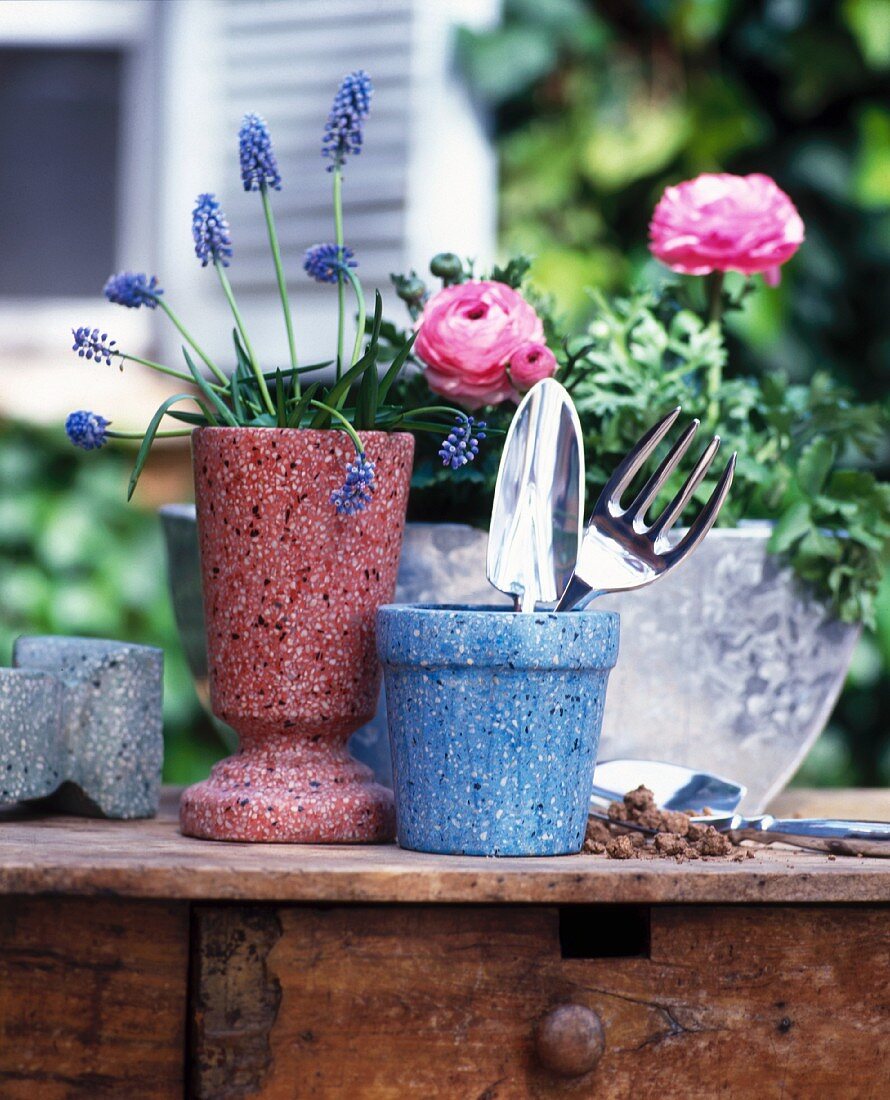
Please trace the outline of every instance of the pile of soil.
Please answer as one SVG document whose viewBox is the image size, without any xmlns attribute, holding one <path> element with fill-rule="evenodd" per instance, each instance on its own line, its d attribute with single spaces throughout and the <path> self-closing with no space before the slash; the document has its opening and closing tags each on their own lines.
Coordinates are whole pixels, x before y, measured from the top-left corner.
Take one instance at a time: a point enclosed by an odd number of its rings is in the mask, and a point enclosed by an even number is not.
<svg viewBox="0 0 890 1100">
<path fill-rule="evenodd" d="M 650 858 L 672 858 L 679 862 L 701 859 L 718 858 L 738 861 L 754 857 L 753 849 L 734 845 L 729 838 L 711 826 L 693 823 L 690 814 L 676 811 L 665 811 L 658 808 L 651 790 L 642 785 L 624 795 L 623 801 L 611 803 L 608 810 L 609 823 L 589 817 L 583 852 L 601 854 L 613 859 Z M 654 836 L 622 828 L 622 822 L 631 822 L 656 830 Z"/>
</svg>

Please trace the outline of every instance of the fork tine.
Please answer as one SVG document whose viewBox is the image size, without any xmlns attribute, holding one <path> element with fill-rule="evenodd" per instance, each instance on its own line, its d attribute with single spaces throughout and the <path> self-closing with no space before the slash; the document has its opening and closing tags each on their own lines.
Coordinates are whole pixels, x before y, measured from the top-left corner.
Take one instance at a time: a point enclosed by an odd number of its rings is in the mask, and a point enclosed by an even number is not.
<svg viewBox="0 0 890 1100">
<path fill-rule="evenodd" d="M 677 546 L 666 554 L 670 565 L 674 565 L 680 560 L 693 551 L 708 533 L 718 516 L 732 485 L 737 456 L 734 451 L 709 499 Z"/>
<path fill-rule="evenodd" d="M 720 445 L 720 436 L 714 436 L 698 460 L 692 472 L 678 493 L 649 528 L 650 535 L 655 539 L 666 535 L 679 518 L 695 491 L 707 472 Z"/>
<path fill-rule="evenodd" d="M 622 495 L 640 468 L 644 464 L 673 425 L 682 410 L 679 405 L 647 431 L 620 462 L 601 493 L 597 506 L 597 511 L 602 503 L 619 502 Z"/>
<path fill-rule="evenodd" d="M 665 483 L 674 470 L 692 442 L 700 423 L 699 419 L 694 419 L 671 449 L 656 471 L 648 480 L 636 498 L 626 511 L 642 523 L 647 512 Z"/>
</svg>

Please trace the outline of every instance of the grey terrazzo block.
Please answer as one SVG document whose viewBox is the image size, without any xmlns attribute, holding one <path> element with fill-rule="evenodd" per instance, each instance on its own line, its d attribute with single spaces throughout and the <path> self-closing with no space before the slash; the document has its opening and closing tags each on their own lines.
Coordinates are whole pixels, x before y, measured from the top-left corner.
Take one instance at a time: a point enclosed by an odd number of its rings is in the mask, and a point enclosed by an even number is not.
<svg viewBox="0 0 890 1100">
<path fill-rule="evenodd" d="M 45 636 L 19 638 L 14 647 L 12 672 L 41 670 L 56 679 L 61 696 L 60 728 L 53 767 L 58 773 L 53 799 L 62 809 L 117 818 L 151 817 L 157 812 L 163 757 L 162 710 L 163 652 L 156 648 L 106 640 Z M 0 737 L 6 765 L 13 764 L 10 773 L 20 774 L 23 736 L 17 737 L 7 720 L 0 720 Z M 29 790 L 22 789 L 15 798 L 38 798 L 50 792 L 35 785 Z M 35 758 L 36 737 L 27 755 Z"/>
<path fill-rule="evenodd" d="M 0 803 L 50 795 L 64 779 L 62 720 L 62 685 L 56 677 L 48 673 L 34 670 L 0 668 Z"/>
</svg>

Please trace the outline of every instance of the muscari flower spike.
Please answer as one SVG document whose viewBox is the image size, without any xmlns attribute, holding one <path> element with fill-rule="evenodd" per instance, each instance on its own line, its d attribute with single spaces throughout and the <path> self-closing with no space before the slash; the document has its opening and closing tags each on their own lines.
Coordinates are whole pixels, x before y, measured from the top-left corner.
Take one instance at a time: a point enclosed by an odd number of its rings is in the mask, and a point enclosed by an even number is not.
<svg viewBox="0 0 890 1100">
<path fill-rule="evenodd" d="M 111 422 L 100 415 L 89 411 L 81 410 L 70 413 L 65 422 L 65 430 L 72 444 L 87 451 L 100 448 L 105 445 L 108 439 L 107 427 Z"/>
<path fill-rule="evenodd" d="M 91 329 L 87 326 L 81 326 L 71 330 L 75 340 L 72 349 L 76 351 L 79 357 L 98 362 L 104 361 L 107 365 L 111 365 L 113 356 L 122 354 L 117 348 L 115 339 L 109 340 L 107 333 L 101 333 L 97 327 Z"/>
<path fill-rule="evenodd" d="M 153 276 L 149 278 L 145 273 L 120 272 L 109 277 L 103 289 L 103 293 L 109 302 L 131 308 L 137 308 L 144 306 L 149 309 L 155 309 L 157 305 L 157 297 L 163 294 L 163 290 L 159 285 L 157 277 Z"/>
<path fill-rule="evenodd" d="M 347 464 L 346 475 L 343 486 L 333 491 L 330 498 L 338 513 L 350 516 L 365 509 L 371 502 L 374 489 L 375 465 L 367 459 L 364 452 L 357 454 L 354 462 Z"/>
<path fill-rule="evenodd" d="M 335 284 L 338 282 L 338 274 L 348 268 L 356 268 L 358 263 L 353 260 L 354 254 L 350 248 L 332 243 L 326 243 L 313 246 L 305 252 L 303 266 L 308 275 L 319 282 Z"/>
<path fill-rule="evenodd" d="M 231 240 L 228 222 L 219 204 L 212 193 L 202 193 L 198 197 L 192 217 L 192 228 L 196 254 L 204 268 L 210 263 L 220 262 L 223 267 L 227 267 L 232 254 Z"/>
<path fill-rule="evenodd" d="M 458 416 L 456 420 L 456 425 L 443 442 L 438 454 L 443 460 L 443 465 L 456 471 L 474 460 L 479 451 L 479 443 L 486 438 L 485 434 L 486 422 L 482 421 L 476 422 L 472 416 Z"/>
<path fill-rule="evenodd" d="M 328 166 L 328 172 L 344 165 L 347 156 L 351 154 L 357 155 L 361 152 L 363 124 L 369 114 L 373 87 L 370 77 L 361 69 L 344 77 L 335 96 L 325 129 L 322 144 L 322 155 L 332 159 L 333 163 Z"/>
<path fill-rule="evenodd" d="M 280 190 L 282 182 L 271 140 L 267 124 L 261 116 L 255 113 L 249 113 L 244 116 L 239 133 L 239 152 L 242 183 L 245 191 L 260 190 L 264 184 L 276 190 Z"/>
</svg>

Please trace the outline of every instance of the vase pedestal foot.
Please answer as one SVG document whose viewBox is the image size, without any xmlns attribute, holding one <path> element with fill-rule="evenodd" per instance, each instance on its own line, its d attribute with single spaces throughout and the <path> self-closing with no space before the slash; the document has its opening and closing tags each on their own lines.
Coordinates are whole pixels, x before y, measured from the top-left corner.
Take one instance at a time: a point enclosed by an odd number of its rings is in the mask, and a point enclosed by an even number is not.
<svg viewBox="0 0 890 1100">
<path fill-rule="evenodd" d="M 228 841 L 295 843 L 368 843 L 392 841 L 396 833 L 393 792 L 375 782 L 371 770 L 351 757 L 345 747 L 333 754 L 292 750 L 248 748 L 215 764 L 208 779 L 186 789 L 180 803 L 180 828 L 184 835 L 205 839 Z"/>
</svg>

